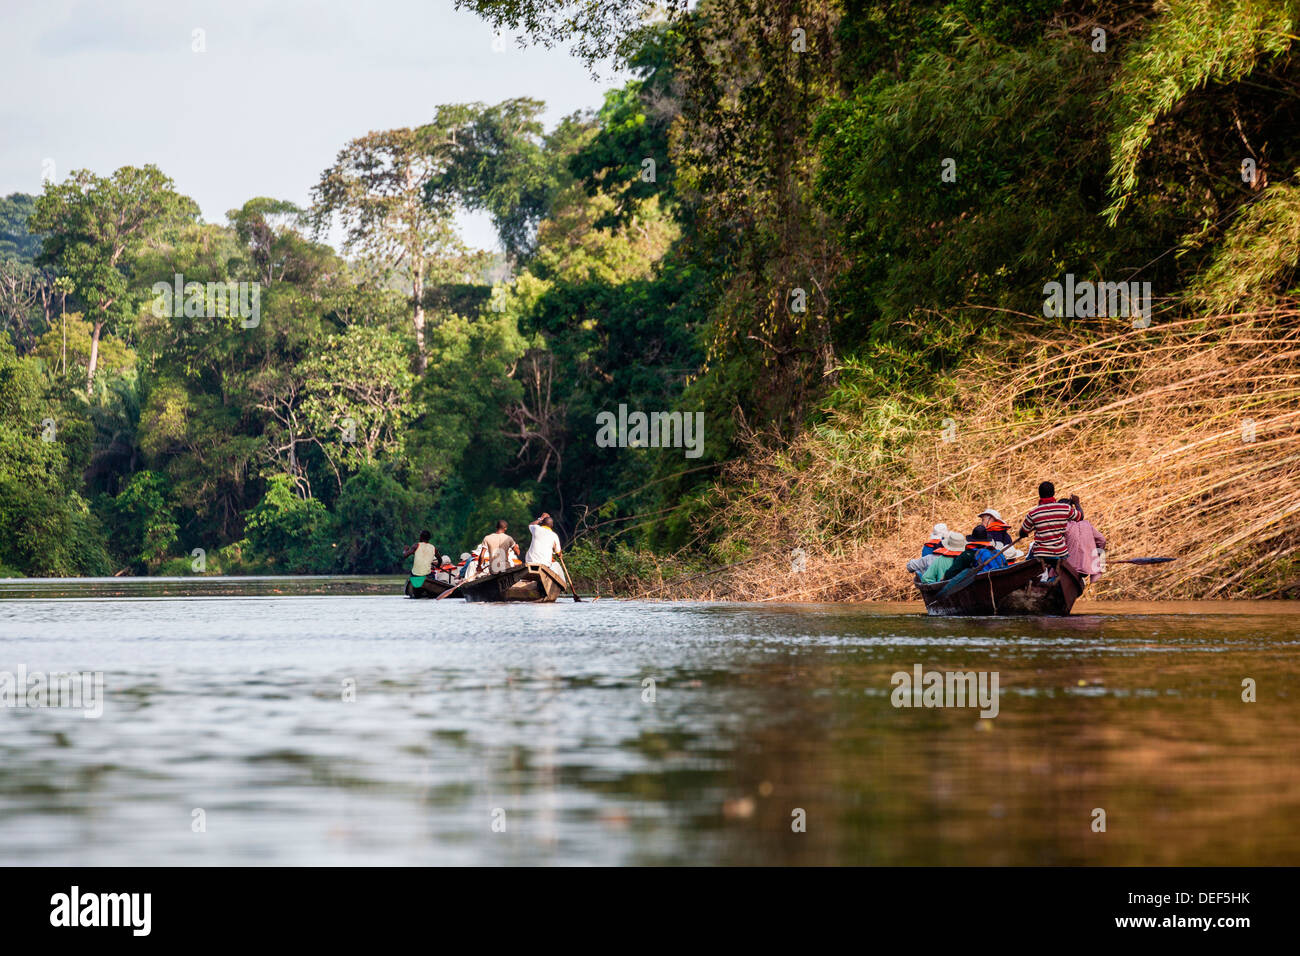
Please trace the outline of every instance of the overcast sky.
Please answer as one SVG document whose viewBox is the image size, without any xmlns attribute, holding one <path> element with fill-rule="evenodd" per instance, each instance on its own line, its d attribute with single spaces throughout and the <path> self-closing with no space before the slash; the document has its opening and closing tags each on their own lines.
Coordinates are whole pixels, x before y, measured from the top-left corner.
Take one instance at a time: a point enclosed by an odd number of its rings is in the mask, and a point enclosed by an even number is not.
<svg viewBox="0 0 1300 956">
<path fill-rule="evenodd" d="M 224 223 L 227 211 L 258 195 L 308 203 L 310 189 L 347 140 L 374 130 L 417 125 L 428 120 L 437 104 L 474 101 L 493 102 L 524 95 L 545 100 L 548 130 L 563 114 L 600 106 L 603 90 L 618 83 L 607 68 L 599 82 L 565 50 L 519 49 L 510 37 L 498 53 L 488 24 L 442 0 L 3 0 L 0 58 L 0 195 L 40 192 L 43 171 L 51 162 L 58 181 L 80 167 L 104 176 L 121 166 L 154 163 L 201 206 L 206 221 Z M 496 249 L 496 238 L 485 216 L 461 216 L 463 235 L 472 245 Z M 204 53 L 193 52 L 195 30 L 203 30 Z"/>
</svg>

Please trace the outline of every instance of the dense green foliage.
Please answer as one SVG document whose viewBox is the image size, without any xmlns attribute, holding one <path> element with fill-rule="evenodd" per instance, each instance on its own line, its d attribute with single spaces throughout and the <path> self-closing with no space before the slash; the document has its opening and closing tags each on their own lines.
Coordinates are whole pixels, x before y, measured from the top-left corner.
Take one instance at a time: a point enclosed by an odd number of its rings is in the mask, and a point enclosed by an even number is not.
<svg viewBox="0 0 1300 956">
<path fill-rule="evenodd" d="M 640 75 L 596 113 L 568 117 L 548 133 L 537 100 L 439 106 L 426 127 L 369 134 L 346 145 L 318 185 L 311 210 L 261 196 L 230 212 L 227 225 L 205 224 L 160 171 L 127 167 L 104 179 L 80 170 L 38 196 L 5 200 L 6 249 L 15 291 L 7 300 L 5 369 L 14 393 L 5 444 L 3 518 L 16 527 L 0 560 L 6 573 L 378 572 L 400 568 L 400 548 L 426 526 L 447 553 L 470 547 L 502 515 L 519 528 L 540 509 L 558 514 L 566 535 L 613 496 L 622 500 L 604 519 L 633 513 L 655 498 L 660 461 L 646 449 L 595 447 L 595 415 L 622 403 L 647 410 L 672 410 L 700 360 L 696 333 L 705 285 L 701 273 L 673 249 L 680 232 L 666 187 L 628 188 L 615 158 L 623 139 L 667 162 L 666 120 L 646 123 L 636 104 L 665 85 L 662 41 L 642 53 Z M 463 248 L 450 223 L 455 206 L 488 211 L 502 236 L 503 261 Z M 344 223 L 347 261 L 313 237 L 334 218 Z M 237 284 L 230 308 L 213 308 L 209 283 Z M 257 315 L 244 314 L 238 284 L 256 285 Z M 41 422 L 54 417 L 58 440 L 42 441 Z M 43 295 L 19 296 L 18 279 Z"/>
<path fill-rule="evenodd" d="M 28 223 L 35 210 L 35 198 L 18 192 L 6 197 L 0 197 L 0 260 L 14 260 L 31 263 L 42 249 L 40 236 L 29 231 Z"/>
</svg>

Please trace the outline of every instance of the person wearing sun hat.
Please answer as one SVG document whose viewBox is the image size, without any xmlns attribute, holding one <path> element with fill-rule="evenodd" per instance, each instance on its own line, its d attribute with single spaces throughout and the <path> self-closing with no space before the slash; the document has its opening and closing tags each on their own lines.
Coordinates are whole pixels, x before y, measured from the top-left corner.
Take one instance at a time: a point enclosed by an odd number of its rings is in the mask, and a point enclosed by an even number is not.
<svg viewBox="0 0 1300 956">
<path fill-rule="evenodd" d="M 943 536 L 948 530 L 946 524 L 942 523 L 937 523 L 933 526 L 931 537 L 923 545 L 921 553 L 922 557 L 930 555 L 935 549 L 941 545 Z"/>
<path fill-rule="evenodd" d="M 944 533 L 942 545 L 933 552 L 934 560 L 921 576 L 921 583 L 936 583 L 941 581 L 955 559 L 964 553 L 967 542 L 966 537 L 958 532 L 949 531 Z"/>
<path fill-rule="evenodd" d="M 965 551 L 954 560 L 943 576 L 943 580 L 950 580 L 968 568 L 975 568 L 979 573 L 1006 568 L 1007 562 L 1000 549 L 987 540 L 969 540 Z M 983 525 L 975 529 L 980 532 L 984 532 Z"/>
<path fill-rule="evenodd" d="M 909 572 L 919 575 L 926 571 L 935 558 L 935 549 L 942 545 L 943 536 L 948 530 L 946 524 L 938 523 L 933 526 L 931 538 L 924 543 L 920 557 L 914 558 L 907 561 L 906 568 Z"/>
<path fill-rule="evenodd" d="M 983 528 L 984 539 L 996 545 L 1010 546 L 1013 542 L 1009 532 L 1009 527 L 1003 520 L 999 512 L 991 508 L 979 513 L 978 518 L 981 523 L 976 529 Z"/>
</svg>

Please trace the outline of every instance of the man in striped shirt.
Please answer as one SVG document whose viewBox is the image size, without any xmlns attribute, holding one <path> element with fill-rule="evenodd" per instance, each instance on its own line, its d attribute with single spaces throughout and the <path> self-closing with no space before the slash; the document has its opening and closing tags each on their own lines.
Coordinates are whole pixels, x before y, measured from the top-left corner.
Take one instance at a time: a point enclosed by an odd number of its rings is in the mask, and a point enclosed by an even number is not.
<svg viewBox="0 0 1300 956">
<path fill-rule="evenodd" d="M 1046 481 L 1039 485 L 1039 503 L 1027 513 L 1020 528 L 1021 537 L 1033 533 L 1034 540 L 1029 556 L 1040 559 L 1046 566 L 1049 579 L 1057 563 L 1069 554 L 1066 538 L 1067 523 L 1072 520 L 1080 520 L 1082 516 L 1078 509 L 1068 501 L 1058 501 L 1055 497 L 1055 489 L 1052 482 Z"/>
</svg>

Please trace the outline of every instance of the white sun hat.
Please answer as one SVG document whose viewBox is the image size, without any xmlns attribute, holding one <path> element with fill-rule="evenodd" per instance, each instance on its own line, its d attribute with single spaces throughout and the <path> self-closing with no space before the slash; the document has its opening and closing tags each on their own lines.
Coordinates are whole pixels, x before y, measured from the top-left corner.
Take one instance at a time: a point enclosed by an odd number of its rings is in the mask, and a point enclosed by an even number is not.
<svg viewBox="0 0 1300 956">
<path fill-rule="evenodd" d="M 965 550 L 967 543 L 967 538 L 959 532 L 949 531 L 944 533 L 942 546 L 945 550 L 959 554 Z"/>
<path fill-rule="evenodd" d="M 979 513 L 978 517 L 982 517 L 986 515 L 990 516 L 996 519 L 997 521 L 1002 522 L 1003 518 L 997 510 L 990 508 Z"/>
<path fill-rule="evenodd" d="M 942 539 L 948 530 L 946 524 L 942 523 L 937 523 L 933 526 L 931 538 Z"/>
<path fill-rule="evenodd" d="M 1024 552 L 1013 546 L 1002 551 L 1003 556 L 1009 561 L 1012 561 L 1024 557 Z"/>
</svg>

